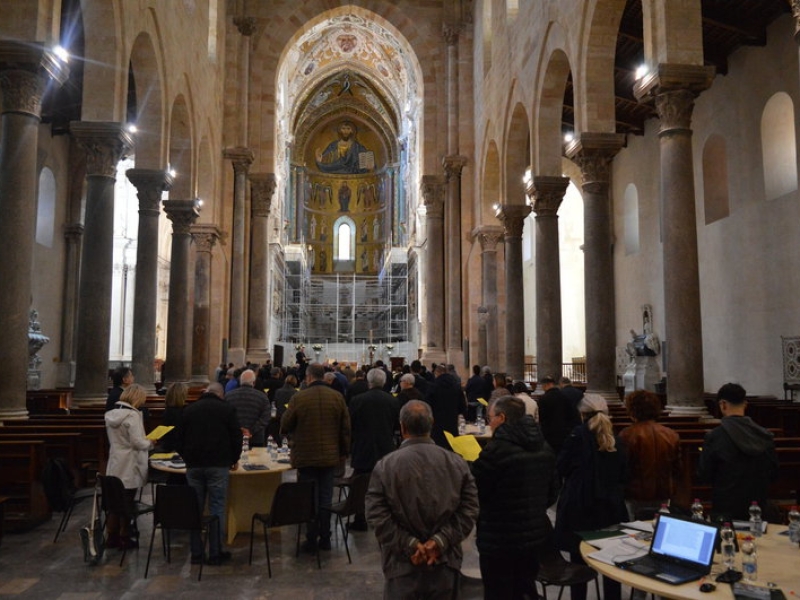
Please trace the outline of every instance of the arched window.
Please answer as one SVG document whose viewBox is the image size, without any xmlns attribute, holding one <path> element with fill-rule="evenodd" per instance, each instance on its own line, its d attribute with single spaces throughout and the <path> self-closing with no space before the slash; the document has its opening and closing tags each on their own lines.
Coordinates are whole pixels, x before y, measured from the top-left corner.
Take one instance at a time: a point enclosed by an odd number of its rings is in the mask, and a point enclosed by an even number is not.
<svg viewBox="0 0 800 600">
<path fill-rule="evenodd" d="M 55 202 L 56 189 L 55 178 L 50 168 L 44 167 L 40 174 L 39 181 L 37 207 L 36 230 L 36 242 L 49 248 L 53 246 L 56 200 Z"/>
<path fill-rule="evenodd" d="M 703 149 L 702 163 L 703 173 L 703 184 L 705 223 L 706 225 L 729 216 L 729 194 L 727 164 L 727 152 L 725 139 L 721 135 L 713 134 L 708 139 Z"/>
<path fill-rule="evenodd" d="M 340 263 L 354 260 L 355 254 L 356 227 L 354 222 L 350 217 L 344 216 L 340 216 L 334 223 L 333 229 L 334 235 L 334 261 Z"/>
<path fill-rule="evenodd" d="M 638 192 L 636 186 L 631 183 L 626 188 L 624 194 L 624 235 L 625 251 L 626 255 L 638 253 L 640 248 L 639 229 L 639 219 Z"/>
<path fill-rule="evenodd" d="M 778 198 L 797 189 L 797 159 L 795 141 L 795 121 L 793 104 L 789 95 L 784 92 L 778 92 L 769 99 L 765 106 L 761 121 L 761 136 L 765 191 L 765 200 Z"/>
</svg>

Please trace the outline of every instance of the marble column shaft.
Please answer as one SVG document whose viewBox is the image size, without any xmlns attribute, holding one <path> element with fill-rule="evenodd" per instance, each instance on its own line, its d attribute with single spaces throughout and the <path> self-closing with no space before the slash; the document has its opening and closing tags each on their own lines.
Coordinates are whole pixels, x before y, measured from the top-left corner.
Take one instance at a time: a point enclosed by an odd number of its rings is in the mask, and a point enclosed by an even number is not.
<svg viewBox="0 0 800 600">
<path fill-rule="evenodd" d="M 81 223 L 65 227 L 64 235 L 65 239 L 65 264 L 61 336 L 60 361 L 58 365 L 56 387 L 74 387 L 75 350 L 79 294 L 81 251 L 84 227 Z"/>
<path fill-rule="evenodd" d="M 234 172 L 234 194 L 231 245 L 230 313 L 229 328 L 229 347 L 243 349 L 245 345 L 245 328 L 244 324 L 246 315 L 246 266 L 247 262 L 246 249 L 246 203 L 247 177 L 250 166 L 253 161 L 253 152 L 247 148 L 237 147 L 225 151 L 224 157 L 232 161 Z"/>
<path fill-rule="evenodd" d="M 477 365 L 484 366 L 489 364 L 488 354 L 487 333 L 488 309 L 484 306 L 478 307 L 478 342 Z"/>
<path fill-rule="evenodd" d="M 212 250 L 220 235 L 219 229 L 215 225 L 201 224 L 196 224 L 191 226 L 190 230 L 195 249 L 193 324 L 191 370 L 191 380 L 193 384 L 203 385 L 209 381 L 210 363 L 210 342 L 209 335 L 211 324 L 211 317 L 210 313 L 211 301 Z"/>
<path fill-rule="evenodd" d="M 262 354 L 268 351 L 268 308 L 267 303 L 269 284 L 269 251 L 268 224 L 272 200 L 276 186 L 276 177 L 272 172 L 250 175 L 251 191 L 251 241 L 249 291 L 248 336 L 248 357 L 252 351 Z"/>
<path fill-rule="evenodd" d="M 13 260 L 0 261 L 0 279 L 3 285 L 3 292 L 0 296 L 0 316 L 2 320 L 3 342 L 0 346 L 0 358 L 4 367 L 4 375 L 0 380 L 0 418 L 25 418 L 27 414 L 26 405 L 29 313 L 31 306 L 31 277 L 35 236 L 36 212 L 38 126 L 40 121 L 42 97 L 48 83 L 53 80 L 60 84 L 66 77 L 66 73 L 57 59 L 40 45 L 3 40 L 0 44 L 0 90 L 2 94 L 2 134 L 0 138 L 0 198 L 4 214 L 0 222 L 0 239 L 13 255 Z"/>
<path fill-rule="evenodd" d="M 515 380 L 522 380 L 524 371 L 524 293 L 522 259 L 522 235 L 525 219 L 531 211 L 531 207 L 527 205 L 503 204 L 497 210 L 497 216 L 504 228 L 505 257 L 505 283 L 506 295 L 505 342 L 506 374 Z"/>
<path fill-rule="evenodd" d="M 125 174 L 137 189 L 139 202 L 139 216 L 137 245 L 136 282 L 134 300 L 132 355 L 132 368 L 137 382 L 148 388 L 154 387 L 154 367 L 158 296 L 158 270 L 159 224 L 160 208 L 162 193 L 171 189 L 172 177 L 165 171 L 149 169 L 129 169 Z"/>
<path fill-rule="evenodd" d="M 638 99 L 653 100 L 660 119 L 659 139 L 660 143 L 661 201 L 664 283 L 665 339 L 668 343 L 667 386 L 667 402 L 669 407 L 683 407 L 704 411 L 704 375 L 697 233 L 694 181 L 691 120 L 695 97 L 710 86 L 714 75 L 713 67 L 661 64 L 657 71 L 637 85 L 634 90 Z"/>
<path fill-rule="evenodd" d="M 480 244 L 481 250 L 481 296 L 482 308 L 485 309 L 484 325 L 486 342 L 485 355 L 480 363 L 482 367 L 488 365 L 494 370 L 500 369 L 499 335 L 498 326 L 497 245 L 503 241 L 503 228 L 499 226 L 480 226 L 474 230 L 474 234 Z"/>
<path fill-rule="evenodd" d="M 567 147 L 567 155 L 582 168 L 582 193 L 584 204 L 584 266 L 587 380 L 587 390 L 604 394 L 610 398 L 617 398 L 616 385 L 616 338 L 613 250 L 611 225 L 610 174 L 610 162 L 625 142 L 622 134 L 584 133 Z"/>
<path fill-rule="evenodd" d="M 163 202 L 165 212 L 172 223 L 172 235 L 169 292 L 167 344 L 167 353 L 165 362 L 166 378 L 169 382 L 189 382 L 191 374 L 191 354 L 192 344 L 191 335 L 193 314 L 188 308 L 191 304 L 191 293 L 189 273 L 190 261 L 191 227 L 199 215 L 199 202 L 195 200 L 167 200 Z"/>
<path fill-rule="evenodd" d="M 446 307 L 446 348 L 449 355 L 460 352 L 462 348 L 463 335 L 462 312 L 462 296 L 461 201 L 461 172 L 467 161 L 466 157 L 460 156 L 447 156 L 443 161 L 447 183 L 445 209 L 445 226 L 447 233 L 445 237 Z"/>
<path fill-rule="evenodd" d="M 444 353 L 444 270 L 445 266 L 444 255 L 444 199 L 446 182 L 443 177 L 428 175 L 422 177 L 421 190 L 426 210 L 426 271 L 424 279 L 426 283 L 426 338 L 423 345 L 428 353 Z"/>
<path fill-rule="evenodd" d="M 114 193 L 117 164 L 133 148 L 133 141 L 123 123 L 105 122 L 73 122 L 70 127 L 72 134 L 87 154 L 87 181 L 84 240 L 82 249 L 77 340 L 75 398 L 77 405 L 102 403 L 107 395 L 108 381 L 113 257 Z"/>
<path fill-rule="evenodd" d="M 530 194 L 533 201 L 533 209 L 535 213 L 536 232 L 535 236 L 536 252 L 536 343 L 537 367 L 540 375 L 550 375 L 557 379 L 561 376 L 563 357 L 559 230 L 557 213 L 569 183 L 569 177 L 537 176 L 532 179 Z"/>
</svg>

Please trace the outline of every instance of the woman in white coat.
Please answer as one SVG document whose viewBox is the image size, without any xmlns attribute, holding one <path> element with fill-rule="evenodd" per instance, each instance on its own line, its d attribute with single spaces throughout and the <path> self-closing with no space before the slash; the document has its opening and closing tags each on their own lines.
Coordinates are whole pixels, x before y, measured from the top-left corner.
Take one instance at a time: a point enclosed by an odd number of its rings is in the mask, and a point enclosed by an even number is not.
<svg viewBox="0 0 800 600">
<path fill-rule="evenodd" d="M 125 487 L 126 499 L 133 506 L 136 493 L 146 482 L 148 477 L 148 452 L 153 443 L 146 438 L 142 417 L 139 408 L 146 400 L 145 388 L 137 384 L 131 384 L 122 394 L 114 409 L 105 413 L 105 422 L 110 445 L 109 459 L 106 470 L 107 475 L 118 477 Z M 110 513 L 107 520 L 107 547 L 125 549 L 138 547 L 138 540 L 132 539 L 129 520 L 118 514 Z"/>
</svg>

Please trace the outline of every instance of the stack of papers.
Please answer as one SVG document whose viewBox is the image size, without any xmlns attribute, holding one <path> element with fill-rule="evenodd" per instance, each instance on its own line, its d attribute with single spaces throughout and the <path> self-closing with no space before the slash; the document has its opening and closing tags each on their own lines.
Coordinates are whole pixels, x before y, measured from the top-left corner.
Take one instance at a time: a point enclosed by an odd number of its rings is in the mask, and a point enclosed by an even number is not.
<svg viewBox="0 0 800 600">
<path fill-rule="evenodd" d="M 600 540 L 595 540 L 590 543 L 600 549 L 587 555 L 589 557 L 604 563 L 612 565 L 625 561 L 630 560 L 646 555 L 649 550 L 649 543 L 637 539 L 626 534 L 619 537 L 607 538 Z"/>
</svg>

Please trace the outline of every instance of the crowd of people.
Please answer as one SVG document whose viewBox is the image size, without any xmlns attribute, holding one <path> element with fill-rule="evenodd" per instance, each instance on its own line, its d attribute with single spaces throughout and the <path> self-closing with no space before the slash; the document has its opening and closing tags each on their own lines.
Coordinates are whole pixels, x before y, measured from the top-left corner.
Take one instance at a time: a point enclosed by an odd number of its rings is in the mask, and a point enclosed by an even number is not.
<svg viewBox="0 0 800 600">
<path fill-rule="evenodd" d="M 418 360 L 393 374 L 380 360 L 367 369 L 311 363 L 298 351 L 298 365 L 287 371 L 271 365 L 219 366 L 217 378 L 194 403 L 186 403 L 186 384 L 174 383 L 167 392 L 164 422 L 177 425 L 173 435 L 158 442 L 161 448 L 179 452 L 187 465 L 187 482 L 197 492 L 198 502 L 220 517 L 220 530 L 212 532 L 208 563 L 218 565 L 231 557 L 224 547 L 224 512 L 229 472 L 236 467 L 244 434 L 257 447 L 271 437 L 286 436 L 290 440 L 292 465 L 299 479 L 316 483 L 318 518 L 307 527 L 304 551 L 330 550 L 333 481 L 348 459 L 354 475 L 371 475 L 364 510 L 348 525 L 353 532 L 373 529 L 381 547 L 386 598 L 447 597 L 457 589 L 462 557 L 461 543 L 474 527 L 486 599 L 535 599 L 540 554 L 549 546 L 568 554 L 572 562 L 582 563 L 579 532 L 598 529 L 629 520 L 652 518 L 663 504 L 669 505 L 677 490 L 681 467 L 679 434 L 657 422 L 662 412 L 661 400 L 653 392 L 637 390 L 624 399 L 632 424 L 615 436 L 606 399 L 573 386 L 568 378 L 541 377 L 536 398 L 527 385 L 477 365 L 465 382 L 452 365 L 436 364 L 429 370 Z M 778 471 L 772 435 L 745 415 L 745 390 L 737 384 L 726 384 L 717 392 L 722 422 L 707 434 L 697 476 L 712 485 L 712 518 L 746 520 L 751 500 L 766 504 L 767 487 Z M 146 396 L 124 367 L 114 377 L 106 418 L 111 450 L 107 473 L 121 478 L 130 496 L 147 481 L 147 441 L 138 411 Z M 460 416 L 471 421 L 484 416 L 492 434 L 476 460 L 469 463 L 451 450 L 444 433 L 457 436 Z M 110 546 L 129 547 L 136 543 L 124 522 L 109 520 Z M 620 584 L 604 577 L 604 599 L 620 599 Z M 198 536 L 192 540 L 192 562 L 203 559 Z M 572 587 L 572 600 L 586 598 L 586 584 Z M 555 523 L 547 512 L 555 506 Z"/>
</svg>

